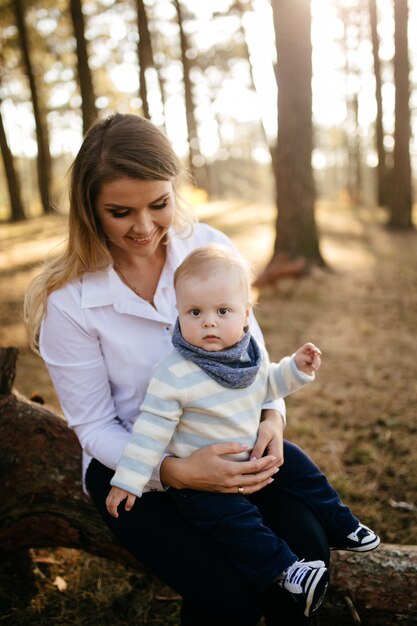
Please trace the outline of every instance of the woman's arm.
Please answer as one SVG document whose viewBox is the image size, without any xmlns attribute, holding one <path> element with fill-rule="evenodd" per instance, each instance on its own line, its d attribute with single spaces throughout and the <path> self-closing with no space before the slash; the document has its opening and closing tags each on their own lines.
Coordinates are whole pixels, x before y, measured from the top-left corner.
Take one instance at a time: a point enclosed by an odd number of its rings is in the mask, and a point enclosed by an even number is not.
<svg viewBox="0 0 417 626">
<path fill-rule="evenodd" d="M 283 447 L 285 423 L 280 411 L 273 409 L 264 409 L 262 412 L 261 422 L 259 427 L 257 440 L 251 454 L 251 458 L 262 458 L 265 454 L 269 456 L 273 455 L 276 459 L 275 466 L 280 467 L 284 462 Z"/>
<path fill-rule="evenodd" d="M 69 426 L 76 434 L 84 451 L 111 469 L 115 469 L 124 448 L 129 438 L 129 433 L 121 424 L 113 401 L 107 368 L 100 348 L 99 339 L 86 331 L 82 324 L 82 319 L 75 318 L 78 312 L 72 317 L 68 311 L 50 298 L 47 315 L 42 325 L 40 341 L 40 348 Z"/>
</svg>

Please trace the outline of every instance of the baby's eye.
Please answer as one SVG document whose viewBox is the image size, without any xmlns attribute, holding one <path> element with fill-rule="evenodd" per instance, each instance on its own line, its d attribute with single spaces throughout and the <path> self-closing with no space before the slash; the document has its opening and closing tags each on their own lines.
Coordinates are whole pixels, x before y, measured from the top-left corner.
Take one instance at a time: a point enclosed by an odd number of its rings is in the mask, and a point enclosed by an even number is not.
<svg viewBox="0 0 417 626">
<path fill-rule="evenodd" d="M 229 312 L 229 310 L 225 308 L 222 308 L 218 309 L 218 314 L 221 316 L 227 316 Z"/>
<path fill-rule="evenodd" d="M 198 317 L 200 314 L 200 310 L 198 309 L 192 309 L 190 312 L 191 316 L 194 317 Z"/>
</svg>

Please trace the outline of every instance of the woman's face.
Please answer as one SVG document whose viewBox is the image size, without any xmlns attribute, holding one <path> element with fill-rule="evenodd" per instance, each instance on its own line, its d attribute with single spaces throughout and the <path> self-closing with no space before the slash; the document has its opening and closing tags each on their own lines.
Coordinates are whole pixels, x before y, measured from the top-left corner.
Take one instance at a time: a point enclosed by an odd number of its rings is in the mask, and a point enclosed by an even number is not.
<svg viewBox="0 0 417 626">
<path fill-rule="evenodd" d="M 157 252 L 162 240 L 173 222 L 175 211 L 175 200 L 171 181 L 143 180 L 125 177 L 114 181 L 104 183 L 97 198 L 96 212 L 107 241 L 107 245 L 112 256 L 150 257 Z"/>
</svg>

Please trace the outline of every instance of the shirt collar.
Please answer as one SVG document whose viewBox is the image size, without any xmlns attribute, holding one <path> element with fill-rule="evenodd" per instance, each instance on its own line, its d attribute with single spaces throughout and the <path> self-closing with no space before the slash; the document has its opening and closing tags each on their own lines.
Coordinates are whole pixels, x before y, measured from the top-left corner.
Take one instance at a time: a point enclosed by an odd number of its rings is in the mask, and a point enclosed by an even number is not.
<svg viewBox="0 0 417 626">
<path fill-rule="evenodd" d="M 161 274 L 157 289 L 164 289 L 167 287 L 171 288 L 173 285 L 173 276 L 176 269 L 184 258 L 183 245 L 181 247 L 181 236 L 174 229 L 170 229 L 167 242 L 167 255 L 165 264 Z"/>
<path fill-rule="evenodd" d="M 136 314 L 140 316 L 163 318 L 150 304 L 139 299 L 121 280 L 113 268 L 109 266 L 105 270 L 85 273 L 81 279 L 82 285 L 81 305 L 83 309 L 93 308 L 112 305 L 118 310 Z M 173 274 L 176 268 L 182 260 L 180 235 L 170 228 L 167 244 L 167 258 L 158 284 L 157 291 L 172 288 Z"/>
<path fill-rule="evenodd" d="M 114 275 L 116 274 L 112 267 L 108 267 L 106 270 L 93 272 L 88 272 L 84 274 L 81 280 L 82 287 L 81 300 L 81 304 L 82 308 L 94 308 L 113 304 L 119 299 L 113 288 L 112 290 L 112 283 L 115 285 Z"/>
</svg>

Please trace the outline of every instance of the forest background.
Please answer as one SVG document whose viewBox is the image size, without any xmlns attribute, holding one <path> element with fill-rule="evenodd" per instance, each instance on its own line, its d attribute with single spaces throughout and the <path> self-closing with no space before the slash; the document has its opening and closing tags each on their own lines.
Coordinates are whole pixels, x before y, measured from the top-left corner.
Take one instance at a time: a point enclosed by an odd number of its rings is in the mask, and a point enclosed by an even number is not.
<svg viewBox="0 0 417 626">
<path fill-rule="evenodd" d="M 257 311 L 272 357 L 278 359 L 305 340 L 317 341 L 325 355 L 317 383 L 288 401 L 288 437 L 303 446 L 323 468 L 358 515 L 377 528 L 385 542 L 417 544 L 415 463 L 417 459 L 415 380 L 417 277 L 414 193 L 417 152 L 416 133 L 417 6 L 404 0 L 223 0 L 135 0 L 57 0 L 0 0 L 0 144 L 3 158 L 0 171 L 0 345 L 13 345 L 20 349 L 16 388 L 28 396 L 39 395 L 58 413 L 59 405 L 42 362 L 29 351 L 21 316 L 23 292 L 44 258 L 66 236 L 66 171 L 91 121 L 117 110 L 145 115 L 166 132 L 195 180 L 182 188 L 198 217 L 228 233 L 257 269 Z M 0 566 L 0 619 L 3 624 L 178 624 L 179 601 L 150 577 L 73 549 L 35 550 Z"/>
</svg>

